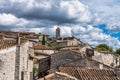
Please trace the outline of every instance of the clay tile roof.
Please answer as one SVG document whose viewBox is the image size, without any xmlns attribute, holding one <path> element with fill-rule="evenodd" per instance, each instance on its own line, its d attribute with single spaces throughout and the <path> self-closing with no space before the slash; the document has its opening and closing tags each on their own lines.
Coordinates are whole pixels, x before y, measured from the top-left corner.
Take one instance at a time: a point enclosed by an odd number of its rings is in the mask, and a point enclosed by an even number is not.
<svg viewBox="0 0 120 80">
<path fill-rule="evenodd" d="M 74 76 L 78 79 L 83 80 L 120 80 L 118 76 L 116 76 L 116 72 L 115 74 L 114 70 L 108 69 L 88 69 L 77 67 L 61 67 L 59 68 L 60 72 L 67 73 L 69 75 Z"/>
<path fill-rule="evenodd" d="M 0 40 L 0 49 L 3 49 L 17 45 L 15 44 L 17 43 L 13 40 Z"/>
<path fill-rule="evenodd" d="M 46 46 L 42 45 L 39 45 L 32 47 L 36 50 L 53 50 L 53 48 Z"/>
<path fill-rule="evenodd" d="M 2 37 L 9 38 L 14 38 L 15 40 L 16 36 L 12 35 L 1 34 L 0 32 L 0 39 L 2 39 Z"/>
<path fill-rule="evenodd" d="M 58 72 L 56 72 L 48 75 L 43 78 L 37 79 L 40 80 L 79 80 L 74 77 L 64 73 Z"/>
<path fill-rule="evenodd" d="M 16 46 L 17 45 L 16 40 L 1 40 L 0 38 L 0 50 L 3 49 L 10 48 L 8 47 Z M 28 40 L 21 40 L 20 44 L 24 43 Z"/>
</svg>

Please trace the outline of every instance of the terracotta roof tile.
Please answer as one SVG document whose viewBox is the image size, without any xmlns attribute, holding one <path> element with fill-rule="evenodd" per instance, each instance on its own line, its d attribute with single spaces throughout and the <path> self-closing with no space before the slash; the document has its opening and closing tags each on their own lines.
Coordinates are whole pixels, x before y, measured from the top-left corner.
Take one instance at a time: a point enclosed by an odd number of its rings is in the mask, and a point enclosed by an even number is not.
<svg viewBox="0 0 120 80">
<path fill-rule="evenodd" d="M 74 77 L 64 73 L 58 72 L 56 72 L 48 75 L 43 78 L 37 79 L 40 80 L 79 80 Z"/>
<path fill-rule="evenodd" d="M 3 49 L 10 48 L 8 47 L 16 46 L 17 45 L 16 40 L 0 40 L 0 50 Z M 20 44 L 21 42 L 21 44 L 26 42 L 28 40 L 21 40 Z"/>
<path fill-rule="evenodd" d="M 53 50 L 53 48 L 46 46 L 42 45 L 39 45 L 32 47 L 36 50 Z"/>
<path fill-rule="evenodd" d="M 64 73 L 66 73 L 72 76 L 74 76 L 78 79 L 83 80 L 120 80 L 118 77 L 118 75 L 117 77 L 114 71 L 115 70 L 109 70 L 111 69 L 107 70 L 109 69 L 88 69 L 77 67 L 60 67 L 59 70 Z"/>
</svg>

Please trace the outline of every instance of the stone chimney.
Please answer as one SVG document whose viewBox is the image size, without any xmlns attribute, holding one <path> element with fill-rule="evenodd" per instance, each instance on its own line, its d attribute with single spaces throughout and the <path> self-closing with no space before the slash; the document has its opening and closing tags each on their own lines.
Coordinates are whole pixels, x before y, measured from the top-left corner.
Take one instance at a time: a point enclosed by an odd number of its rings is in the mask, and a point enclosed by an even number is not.
<svg viewBox="0 0 120 80">
<path fill-rule="evenodd" d="M 17 45 L 20 45 L 20 36 L 18 32 L 16 41 Z"/>
</svg>

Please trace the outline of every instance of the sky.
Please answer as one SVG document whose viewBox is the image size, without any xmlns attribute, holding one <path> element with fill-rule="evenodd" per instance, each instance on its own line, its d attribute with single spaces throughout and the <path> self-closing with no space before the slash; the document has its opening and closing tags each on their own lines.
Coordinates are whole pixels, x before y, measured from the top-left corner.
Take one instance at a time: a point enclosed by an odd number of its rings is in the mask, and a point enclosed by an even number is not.
<svg viewBox="0 0 120 80">
<path fill-rule="evenodd" d="M 0 30 L 5 30 L 24 31 L 30 31 L 38 33 L 40 32 L 43 33 L 48 34 L 53 37 L 54 35 L 55 37 L 55 30 L 58 26 L 61 30 L 61 36 L 64 37 L 69 37 L 74 36 L 78 38 L 85 43 L 88 43 L 94 47 L 102 43 L 106 44 L 115 49 L 119 48 L 120 46 L 120 0 L 0 0 Z"/>
</svg>

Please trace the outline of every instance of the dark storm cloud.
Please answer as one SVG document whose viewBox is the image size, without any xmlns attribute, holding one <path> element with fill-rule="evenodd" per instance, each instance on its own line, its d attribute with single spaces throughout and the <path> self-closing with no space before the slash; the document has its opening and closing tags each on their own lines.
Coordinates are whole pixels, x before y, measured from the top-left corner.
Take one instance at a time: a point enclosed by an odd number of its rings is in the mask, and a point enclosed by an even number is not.
<svg viewBox="0 0 120 80">
<path fill-rule="evenodd" d="M 88 22 L 90 21 L 90 17 L 91 17 L 90 13 L 86 7 L 78 1 L 76 0 L 75 2 L 71 1 L 66 1 L 62 0 L 60 1 L 48 0 L 50 1 L 44 0 L 46 1 L 40 0 L 23 0 L 25 1 L 21 0 L 20 1 L 14 0 L 7 0 L 7 4 L 6 1 L 2 1 L 1 4 L 0 9 L 0 13 L 3 13 L 12 14 L 19 18 L 23 18 L 29 20 L 48 20 L 53 21 L 59 23 L 73 23 L 84 22 Z M 79 18 L 82 16 L 86 17 L 86 20 L 82 19 L 84 18 Z M 74 11 L 69 11 L 72 10 Z"/>
</svg>

